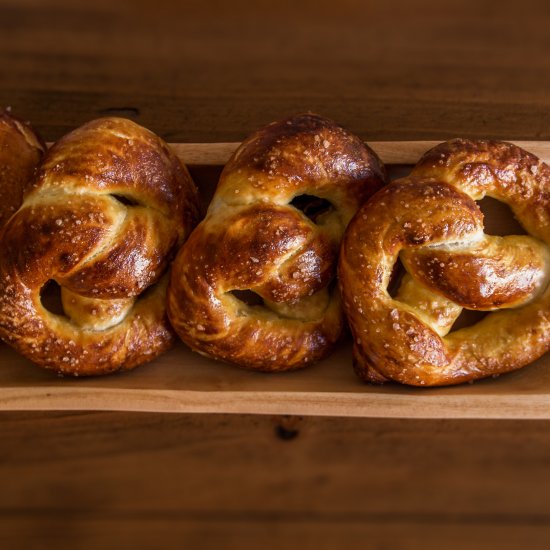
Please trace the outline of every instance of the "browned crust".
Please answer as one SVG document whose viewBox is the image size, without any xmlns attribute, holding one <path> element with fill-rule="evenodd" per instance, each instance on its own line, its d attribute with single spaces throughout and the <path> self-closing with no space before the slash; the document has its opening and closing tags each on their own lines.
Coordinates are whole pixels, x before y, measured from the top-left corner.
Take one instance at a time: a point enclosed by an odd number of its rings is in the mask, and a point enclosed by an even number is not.
<svg viewBox="0 0 550 550">
<path fill-rule="evenodd" d="M 425 386 L 457 384 L 518 369 L 540 357 L 550 349 L 550 253 L 550 169 L 536 157 L 508 143 L 484 141 L 452 140 L 427 152 L 408 178 L 396 181 L 370 199 L 352 220 L 344 238 L 339 266 L 339 274 L 345 309 L 355 339 L 354 356 L 356 371 L 364 380 L 382 382 L 387 379 L 410 385 Z M 475 201 L 487 195 L 507 203 L 530 236 L 491 237 L 482 233 L 483 217 Z M 398 254 L 412 277 L 406 293 L 393 298 L 386 292 L 390 276 Z M 498 309 L 473 326 L 445 335 L 461 309 L 455 303 L 473 309 Z M 430 297 L 445 314 L 441 318 L 426 309 Z"/>
<path fill-rule="evenodd" d="M 45 151 L 45 145 L 29 124 L 18 119 L 6 110 L 0 108 L 0 230 L 20 206 L 25 192 L 29 187 L 35 171 Z"/>
<path fill-rule="evenodd" d="M 6 225 L 0 249 L 0 336 L 30 360 L 57 373 L 78 376 L 103 374 L 128 369 L 150 360 L 168 348 L 175 340 L 165 312 L 166 273 L 170 259 L 191 230 L 198 216 L 197 192 L 187 171 L 162 140 L 147 130 L 130 121 L 117 118 L 106 118 L 93 121 L 67 135 L 50 149 L 21 208 Z M 41 302 L 40 291 L 49 280 L 55 280 L 63 289 L 67 317 L 46 311 Z M 105 306 L 112 300 L 117 307 Z"/>
<path fill-rule="evenodd" d="M 550 201 L 550 167 L 532 154 L 510 143 L 488 140 L 477 140 L 455 139 L 436 146 L 427 152 L 415 167 L 412 174 L 424 177 L 433 177 L 456 186 L 478 201 L 486 195 L 507 203 L 528 233 L 546 242 L 550 239 L 550 224 L 548 224 L 548 205 Z"/>
<path fill-rule="evenodd" d="M 385 170 L 376 155 L 357 138 L 332 122 L 316 115 L 304 114 L 271 124 L 257 131 L 242 144 L 224 169 L 206 217 L 179 252 L 173 267 L 168 296 L 168 313 L 175 330 L 192 349 L 209 356 L 255 370 L 282 371 L 303 367 L 320 359 L 331 352 L 342 331 L 343 320 L 338 292 L 332 287 L 337 251 L 344 228 L 361 203 L 385 183 Z M 289 203 L 298 195 L 318 196 L 331 202 L 334 210 L 321 216 L 316 224 Z M 232 291 L 250 289 L 263 298 L 264 305 L 250 306 L 234 297 Z"/>
<path fill-rule="evenodd" d="M 218 192 L 223 192 L 225 182 L 233 192 L 233 183 L 227 176 L 246 172 L 251 177 L 247 185 L 264 196 L 274 198 L 278 195 L 301 193 L 309 189 L 321 196 L 328 195 L 340 197 L 341 208 L 347 206 L 355 212 L 357 204 L 361 204 L 387 180 L 386 170 L 379 158 L 361 139 L 329 120 L 314 114 L 300 114 L 281 121 L 274 122 L 259 130 L 246 139 L 228 162 L 221 177 Z"/>
</svg>

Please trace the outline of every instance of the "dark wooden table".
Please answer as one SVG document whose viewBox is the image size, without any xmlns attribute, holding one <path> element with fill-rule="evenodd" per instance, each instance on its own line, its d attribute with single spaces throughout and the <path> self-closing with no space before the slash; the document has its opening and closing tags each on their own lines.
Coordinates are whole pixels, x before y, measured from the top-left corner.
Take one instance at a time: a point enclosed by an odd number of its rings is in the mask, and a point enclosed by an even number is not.
<svg viewBox="0 0 550 550">
<path fill-rule="evenodd" d="M 542 421 L 401 420 L 105 413 L 13 413 L 0 414 L 0 548 L 139 548 L 143 547 L 224 548 L 547 548 L 550 538 L 550 423 Z M 172 141 L 238 141 L 259 125 L 297 111 L 312 110 L 334 118 L 364 138 L 373 140 L 438 139 L 460 136 L 550 140 L 550 5 L 547 1 L 493 2 L 485 0 L 397 2 L 307 1 L 138 1 L 0 0 L 0 102 L 32 121 L 49 141 L 87 120 L 108 113 L 127 115 Z"/>
</svg>

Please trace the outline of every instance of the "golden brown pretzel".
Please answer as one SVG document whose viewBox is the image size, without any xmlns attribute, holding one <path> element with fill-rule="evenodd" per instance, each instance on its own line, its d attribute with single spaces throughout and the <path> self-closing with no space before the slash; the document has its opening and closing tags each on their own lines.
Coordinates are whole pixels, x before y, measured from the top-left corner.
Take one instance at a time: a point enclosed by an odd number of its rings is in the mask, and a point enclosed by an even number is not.
<svg viewBox="0 0 550 550">
<path fill-rule="evenodd" d="M 14 117 L 6 110 L 0 109 L 0 230 L 22 203 L 24 193 L 29 186 L 33 175 L 45 151 L 45 145 L 30 126 Z"/>
<path fill-rule="evenodd" d="M 193 349 L 209 356 L 256 370 L 281 371 L 302 367 L 328 354 L 342 331 L 342 312 L 337 290 L 328 288 L 334 276 L 336 256 L 343 231 L 360 204 L 385 183 L 385 172 L 377 156 L 359 139 L 333 123 L 316 115 L 306 114 L 270 124 L 256 132 L 242 144 L 224 169 L 205 220 L 200 224 L 180 251 L 174 263 L 168 295 L 168 311 L 171 322 L 182 339 Z M 264 300 L 262 305 L 249 305 L 232 292 L 251 290 Z"/>
<path fill-rule="evenodd" d="M 90 122 L 64 137 L 50 149 L 39 171 L 32 191 L 26 195 L 23 205 L 7 224 L 0 245 L 0 337 L 34 362 L 62 374 L 93 375 L 129 369 L 153 358 L 171 345 L 174 339 L 165 314 L 166 269 L 172 254 L 190 231 L 197 217 L 197 193 L 187 171 L 160 138 L 129 120 L 106 118 Z M 64 316 L 49 312 L 41 302 L 41 290 L 52 279 L 60 285 Z"/>
<path fill-rule="evenodd" d="M 550 168 L 533 155 L 511 144 L 491 141 L 454 140 L 437 146 L 424 155 L 409 177 L 395 181 L 369 200 L 350 223 L 343 241 L 339 272 L 345 307 L 354 337 L 354 356 L 356 371 L 364 380 L 380 382 L 388 379 L 411 385 L 446 385 L 469 381 L 518 369 L 544 354 L 550 347 L 550 297 L 549 278 L 550 256 Z M 475 201 L 487 195 L 508 204 L 529 235 L 500 237 L 485 235 L 482 214 Z M 463 307 L 474 310 L 497 311 L 488 315 L 475 325 L 448 333 Z M 396 296 L 392 298 L 387 290 L 392 270 L 399 255 L 407 272 Z"/>
</svg>

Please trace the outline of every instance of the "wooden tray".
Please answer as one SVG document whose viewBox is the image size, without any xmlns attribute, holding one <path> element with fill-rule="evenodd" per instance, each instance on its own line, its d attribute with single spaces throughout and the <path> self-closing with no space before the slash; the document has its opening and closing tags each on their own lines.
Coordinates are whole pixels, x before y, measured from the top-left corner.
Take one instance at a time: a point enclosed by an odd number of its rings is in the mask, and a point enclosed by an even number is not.
<svg viewBox="0 0 550 550">
<path fill-rule="evenodd" d="M 153 362 L 127 373 L 99 378 L 77 379 L 61 379 L 31 364 L 0 342 L 0 410 L 105 410 L 167 412 L 236 413 L 425 418 L 550 418 L 550 353 L 522 370 L 497 378 L 451 388 L 417 389 L 390 384 L 383 386 L 371 386 L 361 383 L 352 371 L 350 342 L 343 342 L 330 358 L 305 370 L 275 375 L 249 372 L 210 360 L 192 352 L 182 344 Z M 234 143 L 212 144 L 172 144 L 179 156 L 188 164 L 203 194 L 203 203 L 208 203 L 220 170 L 238 144 Z M 396 177 L 407 172 L 406 164 L 414 164 L 421 154 L 438 142 L 379 142 L 370 144 L 390 166 L 390 174 Z M 485 212 L 494 227 L 509 225 L 506 210 L 490 204 Z M 550 142 L 515 142 L 546 160 L 550 162 Z"/>
</svg>

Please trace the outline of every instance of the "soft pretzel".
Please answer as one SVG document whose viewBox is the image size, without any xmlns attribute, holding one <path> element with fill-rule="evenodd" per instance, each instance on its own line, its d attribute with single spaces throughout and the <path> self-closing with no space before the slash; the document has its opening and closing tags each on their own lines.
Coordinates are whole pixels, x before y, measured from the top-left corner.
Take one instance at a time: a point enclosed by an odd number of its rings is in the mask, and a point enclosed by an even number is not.
<svg viewBox="0 0 550 550">
<path fill-rule="evenodd" d="M 342 311 L 337 289 L 333 288 L 337 251 L 345 227 L 361 203 L 385 183 L 385 170 L 376 155 L 359 139 L 333 123 L 316 115 L 306 114 L 271 124 L 251 135 L 238 149 L 223 171 L 215 194 L 206 216 L 180 251 L 174 263 L 168 295 L 168 311 L 171 322 L 182 339 L 193 349 L 206 355 L 252 369 L 266 371 L 282 371 L 301 367 L 328 355 L 342 330 Z M 240 299 L 238 291 L 253 290 L 262 304 L 251 305 Z"/>
<path fill-rule="evenodd" d="M 354 358 L 356 371 L 364 380 L 378 382 L 391 380 L 411 385 L 450 385 L 516 370 L 542 356 L 550 347 L 550 292 L 549 283 L 550 253 L 550 168 L 533 155 L 511 144 L 492 141 L 454 140 L 437 146 L 424 155 L 409 177 L 394 182 L 379 192 L 362 207 L 350 224 L 343 241 L 339 273 L 345 308 L 354 338 Z M 483 216 L 475 201 L 489 196 L 508 204 L 528 235 L 514 236 L 491 236 L 484 233 Z M 474 325 L 448 333 L 463 308 L 492 312 Z M 393 299 L 387 291 L 393 268 L 399 256 L 407 272 L 396 295 Z"/>
<path fill-rule="evenodd" d="M 175 340 L 165 314 L 166 269 L 173 254 L 194 225 L 197 215 L 197 193 L 187 171 L 160 138 L 129 120 L 105 118 L 91 122 L 65 136 L 50 149 L 37 175 L 32 191 L 26 195 L 23 205 L 7 224 L 0 245 L 0 337 L 33 362 L 62 374 L 93 375 L 129 369 L 153 358 L 169 347 Z M 60 285 L 64 315 L 49 312 L 42 303 L 41 291 L 51 279 Z"/>
<path fill-rule="evenodd" d="M 24 193 L 29 186 L 35 170 L 39 163 L 45 151 L 45 145 L 30 126 L 14 117 L 6 110 L 0 109 L 0 230 L 22 203 Z"/>
</svg>

